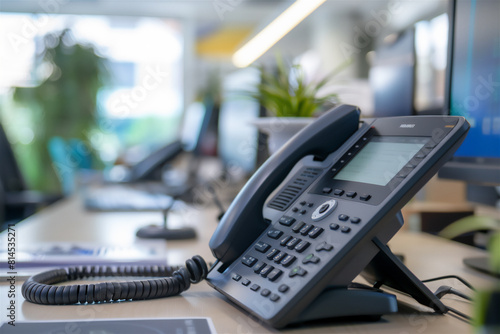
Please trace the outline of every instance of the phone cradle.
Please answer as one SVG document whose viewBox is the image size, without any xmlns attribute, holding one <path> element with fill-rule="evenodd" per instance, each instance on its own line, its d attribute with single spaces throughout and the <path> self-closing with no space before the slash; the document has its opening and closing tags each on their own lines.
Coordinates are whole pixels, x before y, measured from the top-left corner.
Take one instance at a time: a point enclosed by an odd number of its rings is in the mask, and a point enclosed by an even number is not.
<svg viewBox="0 0 500 334">
<path fill-rule="evenodd" d="M 291 324 L 323 319 L 352 319 L 368 321 L 376 321 L 386 314 L 398 312 L 397 301 L 395 295 L 375 291 L 359 289 L 353 289 L 346 287 L 332 286 L 324 290 Z"/>
<path fill-rule="evenodd" d="M 396 296 L 387 293 L 368 290 L 353 289 L 338 286 L 329 287 L 314 300 L 299 316 L 292 324 L 315 320 L 333 318 L 355 318 L 359 320 L 377 321 L 384 314 L 394 313 L 398 311 Z M 421 304 L 429 307 L 439 314 L 446 314 L 446 306 L 403 264 L 399 258 L 392 253 L 390 249 L 376 237 L 372 241 L 380 251 L 361 274 L 365 279 L 374 284 L 375 289 L 385 285 L 410 295 Z"/>
<path fill-rule="evenodd" d="M 172 201 L 170 206 L 163 211 L 163 226 L 151 225 L 145 226 L 141 228 L 136 232 L 136 236 L 140 238 L 151 239 L 180 240 L 192 239 L 196 238 L 196 233 L 194 229 L 190 227 L 186 227 L 173 229 L 168 227 L 168 214 L 173 205 L 175 201 Z"/>
</svg>

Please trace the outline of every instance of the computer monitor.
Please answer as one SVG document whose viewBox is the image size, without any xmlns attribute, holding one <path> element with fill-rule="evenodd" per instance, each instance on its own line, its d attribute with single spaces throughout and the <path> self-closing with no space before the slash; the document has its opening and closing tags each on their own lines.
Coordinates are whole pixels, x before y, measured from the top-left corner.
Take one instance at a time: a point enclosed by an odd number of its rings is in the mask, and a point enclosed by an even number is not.
<svg viewBox="0 0 500 334">
<path fill-rule="evenodd" d="M 469 200 L 493 203 L 498 202 L 500 196 L 497 190 L 500 185 L 500 22 L 499 18 L 500 4 L 499 0 L 454 0 L 451 5 L 450 14 L 449 62 L 447 84 L 447 111 L 452 115 L 465 116 L 472 125 L 467 137 L 450 162 L 445 165 L 439 173 L 440 177 L 466 181 L 471 189 L 489 187 L 493 190 L 490 196 L 495 197 L 488 200 L 476 198 L 472 192 Z"/>
<path fill-rule="evenodd" d="M 450 31 L 447 87 L 446 91 L 447 101 L 446 111 L 452 115 L 466 116 L 471 125 L 468 135 L 449 163 L 442 167 L 437 176 L 441 177 L 465 181 L 467 185 L 467 200 L 500 208 L 500 22 L 499 18 L 500 8 L 500 0 L 453 0 L 450 6 Z M 462 261 L 468 266 L 495 275 L 491 270 L 488 257 L 467 258 Z"/>
<path fill-rule="evenodd" d="M 409 29 L 402 32 L 389 35 L 383 41 L 376 49 L 374 55 L 369 75 L 370 84 L 373 90 L 374 104 L 374 117 L 400 116 L 405 116 L 412 115 L 414 111 L 413 103 L 414 99 L 415 65 L 415 36 L 414 29 Z"/>
<path fill-rule="evenodd" d="M 218 144 L 219 155 L 226 168 L 228 173 L 241 172 L 248 174 L 252 173 L 256 167 L 259 148 L 258 132 L 256 127 L 250 124 L 252 120 L 260 116 L 261 107 L 259 102 L 249 96 L 248 92 L 255 88 L 260 81 L 260 73 L 258 69 L 250 67 L 232 72 L 223 79 L 222 90 L 223 88 L 223 99 L 220 110 L 219 129 L 219 136 L 220 140 Z"/>
<path fill-rule="evenodd" d="M 374 110 L 373 117 L 439 114 L 443 113 L 447 55 L 448 19 L 446 12 L 430 18 L 421 20 L 402 31 L 391 33 L 381 40 L 375 48 L 371 62 L 371 66 L 369 74 L 369 79 L 373 94 Z"/>
</svg>

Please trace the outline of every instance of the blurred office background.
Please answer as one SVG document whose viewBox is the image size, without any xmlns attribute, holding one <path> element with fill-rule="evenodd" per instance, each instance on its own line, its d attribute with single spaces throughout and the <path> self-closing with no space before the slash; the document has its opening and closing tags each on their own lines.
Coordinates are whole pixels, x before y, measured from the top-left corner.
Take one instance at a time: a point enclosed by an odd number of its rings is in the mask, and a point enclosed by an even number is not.
<svg viewBox="0 0 500 334">
<path fill-rule="evenodd" d="M 216 131 L 219 142 L 211 145 L 206 136 L 202 154 L 218 157 L 250 174 L 257 162 L 254 144 L 248 145 L 248 137 L 258 141 L 256 130 L 247 123 L 261 113 L 259 104 L 231 99 L 233 90 L 248 89 L 259 80 L 255 69 L 237 67 L 231 58 L 240 47 L 294 2 L 289 0 L 207 0 L 189 1 L 153 0 L 147 1 L 83 0 L 17 1 L 3 0 L 0 7 L 0 119 L 28 188 L 46 192 L 63 192 L 60 175 L 69 167 L 97 170 L 106 170 L 117 164 L 133 165 L 161 147 L 179 138 L 189 136 L 189 126 L 182 126 L 202 106 L 219 104 Z M 341 102 L 359 105 L 365 116 L 383 116 L 441 112 L 443 107 L 448 29 L 447 1 L 328 0 L 253 63 L 273 66 L 277 53 L 288 61 L 302 64 L 310 81 L 348 63 L 324 89 L 338 94 Z M 71 166 L 57 163 L 58 140 L 72 143 L 75 153 Z M 191 136 L 196 136 L 197 126 L 193 126 Z"/>
</svg>

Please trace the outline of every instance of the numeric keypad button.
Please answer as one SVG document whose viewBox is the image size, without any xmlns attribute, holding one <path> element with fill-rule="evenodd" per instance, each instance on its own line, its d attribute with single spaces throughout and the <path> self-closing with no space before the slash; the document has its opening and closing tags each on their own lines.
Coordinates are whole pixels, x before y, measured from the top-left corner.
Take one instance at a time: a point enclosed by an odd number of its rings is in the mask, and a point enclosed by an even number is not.
<svg viewBox="0 0 500 334">
<path fill-rule="evenodd" d="M 264 253 L 269 250 L 270 246 L 270 245 L 264 242 L 260 241 L 255 244 L 255 249 L 260 252 L 263 253 Z"/>
<path fill-rule="evenodd" d="M 292 255 L 288 255 L 281 261 L 281 265 L 285 266 L 283 267 L 287 267 L 290 266 L 296 259 L 296 257 Z"/>
<path fill-rule="evenodd" d="M 318 237 L 324 230 L 323 228 L 316 226 L 308 233 L 308 236 L 314 239 Z"/>
<path fill-rule="evenodd" d="M 300 253 L 301 253 L 310 246 L 310 243 L 307 241 L 304 240 L 302 241 L 296 245 L 295 250 Z"/>
<path fill-rule="evenodd" d="M 297 222 L 296 222 L 292 228 L 292 231 L 295 233 L 299 233 L 302 228 L 306 225 L 303 221 L 299 221 Z"/>
</svg>

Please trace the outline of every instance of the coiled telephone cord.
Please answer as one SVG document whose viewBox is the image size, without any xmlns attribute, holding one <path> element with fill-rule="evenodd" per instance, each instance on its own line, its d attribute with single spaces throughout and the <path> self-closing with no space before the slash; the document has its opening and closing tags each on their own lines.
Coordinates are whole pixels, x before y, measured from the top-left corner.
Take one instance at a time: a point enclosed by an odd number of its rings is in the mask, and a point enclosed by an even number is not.
<svg viewBox="0 0 500 334">
<path fill-rule="evenodd" d="M 209 271 L 205 261 L 201 256 L 197 255 L 186 261 L 186 266 L 148 266 L 126 267 L 94 266 L 84 266 L 50 270 L 30 277 L 22 286 L 22 294 L 25 299 L 33 303 L 49 305 L 64 305 L 108 302 L 122 300 L 141 300 L 173 296 L 189 289 L 190 285 L 198 283 L 207 277 Z M 107 282 L 92 284 L 68 285 L 53 285 L 59 283 L 87 278 L 102 277 L 127 277 L 125 276 L 158 277 L 153 279 L 118 282 Z"/>
</svg>

